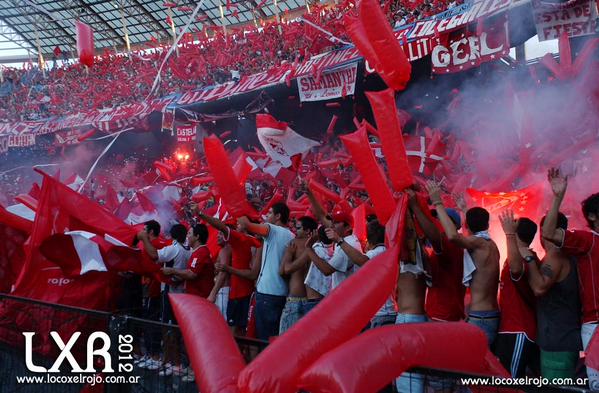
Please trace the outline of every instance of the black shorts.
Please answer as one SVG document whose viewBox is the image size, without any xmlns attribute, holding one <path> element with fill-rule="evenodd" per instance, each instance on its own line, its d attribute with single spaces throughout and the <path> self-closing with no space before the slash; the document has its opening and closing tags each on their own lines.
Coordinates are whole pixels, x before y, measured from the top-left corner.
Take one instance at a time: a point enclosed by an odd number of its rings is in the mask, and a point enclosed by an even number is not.
<svg viewBox="0 0 599 393">
<path fill-rule="evenodd" d="M 537 345 L 528 339 L 524 333 L 499 333 L 494 343 L 494 352 L 504 367 L 512 376 L 512 378 L 520 378 L 525 376 L 527 368 L 534 370 L 538 364 L 539 352 Z"/>
<path fill-rule="evenodd" d="M 227 321 L 230 326 L 234 326 L 242 328 L 246 328 L 248 321 L 248 314 L 251 296 L 235 299 L 229 299 L 227 306 Z"/>
</svg>

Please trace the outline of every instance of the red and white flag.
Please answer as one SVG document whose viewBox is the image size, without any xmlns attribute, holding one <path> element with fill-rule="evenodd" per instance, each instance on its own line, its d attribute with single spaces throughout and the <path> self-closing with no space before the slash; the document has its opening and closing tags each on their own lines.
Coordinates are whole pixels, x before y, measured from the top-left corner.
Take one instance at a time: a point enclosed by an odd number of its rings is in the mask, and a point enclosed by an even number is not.
<svg viewBox="0 0 599 393">
<path fill-rule="evenodd" d="M 257 135 L 259 140 L 266 152 L 273 160 L 281 163 L 283 167 L 287 168 L 292 166 L 292 161 L 291 157 L 298 154 L 304 155 L 312 148 L 321 144 L 318 142 L 304 137 L 298 134 L 290 128 L 286 122 L 280 122 L 270 115 L 266 114 L 257 114 L 256 119 Z"/>
<path fill-rule="evenodd" d="M 445 151 L 445 146 L 441 143 L 432 143 L 431 139 L 423 136 L 404 136 L 404 142 L 408 159 L 413 174 L 414 173 L 420 173 L 426 176 L 431 176 L 438 163 L 444 159 Z"/>
<path fill-rule="evenodd" d="M 102 272 L 111 271 L 130 271 L 142 274 L 152 273 L 159 271 L 159 266 L 142 257 L 140 250 L 132 247 L 107 234 L 102 236 L 86 231 L 69 231 L 62 234 L 55 234 L 43 241 L 40 247 L 41 253 L 49 260 L 59 265 L 66 277 L 74 277 L 94 271 Z"/>
</svg>

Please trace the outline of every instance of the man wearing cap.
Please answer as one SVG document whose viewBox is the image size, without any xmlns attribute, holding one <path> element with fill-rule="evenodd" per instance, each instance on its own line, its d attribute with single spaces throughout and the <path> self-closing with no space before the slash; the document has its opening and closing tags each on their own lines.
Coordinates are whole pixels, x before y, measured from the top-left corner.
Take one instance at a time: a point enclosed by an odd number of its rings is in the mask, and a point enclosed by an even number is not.
<svg viewBox="0 0 599 393">
<path fill-rule="evenodd" d="M 331 289 L 335 289 L 339 285 L 355 271 L 356 267 L 351 259 L 343 249 L 342 245 L 345 243 L 350 246 L 361 252 L 362 248 L 360 242 L 353 233 L 353 216 L 348 212 L 340 210 L 334 212 L 331 219 L 326 216 L 323 208 L 318 200 L 308 187 L 307 194 L 312 206 L 313 213 L 322 224 L 326 227 L 332 229 L 332 231 L 328 231 L 327 236 L 331 239 L 338 236 L 339 240 L 336 242 L 335 249 L 331 258 L 327 261 L 319 257 L 315 251 L 310 247 L 307 251 L 309 258 L 322 273 L 328 276 L 332 276 L 332 280 Z"/>
</svg>

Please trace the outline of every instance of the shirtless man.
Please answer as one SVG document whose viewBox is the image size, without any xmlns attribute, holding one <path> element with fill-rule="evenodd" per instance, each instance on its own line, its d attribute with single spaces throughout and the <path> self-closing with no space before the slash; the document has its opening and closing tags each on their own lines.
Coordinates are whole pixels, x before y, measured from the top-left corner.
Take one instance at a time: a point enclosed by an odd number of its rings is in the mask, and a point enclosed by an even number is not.
<svg viewBox="0 0 599 393">
<path fill-rule="evenodd" d="M 296 224 L 296 237 L 287 248 L 281 264 L 280 271 L 281 276 L 289 278 L 289 293 L 281 317 L 279 335 L 281 335 L 297 322 L 302 317 L 302 306 L 306 300 L 306 288 L 304 281 L 307 271 L 307 254 L 305 253 L 306 243 L 316 231 L 318 225 L 316 221 L 310 217 L 305 216 L 299 219 Z"/>
<path fill-rule="evenodd" d="M 485 332 L 490 346 L 495 339 L 499 325 L 499 313 L 497 299 L 497 295 L 499 280 L 499 262 L 500 254 L 495 242 L 491 240 L 488 233 L 489 223 L 489 214 L 487 210 L 477 207 L 469 209 L 466 213 L 466 223 L 471 236 L 465 236 L 457 232 L 455 225 L 447 213 L 442 201 L 440 187 L 434 182 L 427 182 L 427 189 L 432 203 L 435 207 L 439 219 L 449 240 L 467 251 L 464 255 L 464 285 L 471 288 L 471 302 L 467 322 L 479 327 Z"/>
</svg>

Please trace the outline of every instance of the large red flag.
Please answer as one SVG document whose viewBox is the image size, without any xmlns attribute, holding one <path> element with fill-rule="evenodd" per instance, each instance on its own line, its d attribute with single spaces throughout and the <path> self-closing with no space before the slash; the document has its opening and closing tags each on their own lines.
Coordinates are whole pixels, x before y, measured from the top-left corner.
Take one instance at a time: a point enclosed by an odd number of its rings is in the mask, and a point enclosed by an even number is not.
<svg viewBox="0 0 599 393">
<path fill-rule="evenodd" d="M 76 21 L 76 26 L 77 48 L 79 58 L 81 63 L 89 67 L 93 66 L 95 50 L 93 36 L 93 32 L 92 28 L 88 25 L 82 22 Z"/>
</svg>

